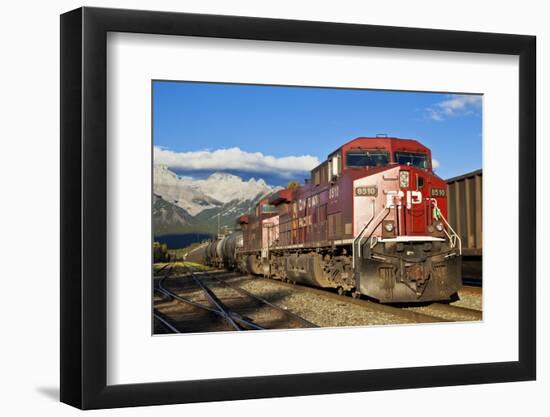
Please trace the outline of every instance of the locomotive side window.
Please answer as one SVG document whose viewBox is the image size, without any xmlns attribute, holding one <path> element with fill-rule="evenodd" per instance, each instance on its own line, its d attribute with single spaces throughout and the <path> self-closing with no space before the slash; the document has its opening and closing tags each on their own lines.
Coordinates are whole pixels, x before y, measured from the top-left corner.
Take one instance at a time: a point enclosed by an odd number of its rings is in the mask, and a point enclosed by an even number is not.
<svg viewBox="0 0 550 417">
<path fill-rule="evenodd" d="M 320 170 L 315 170 L 314 173 L 314 185 L 319 185 L 321 183 L 321 179 L 319 178 L 321 177 Z"/>
<path fill-rule="evenodd" d="M 338 155 L 334 155 L 332 158 L 332 160 L 330 163 L 330 165 L 332 169 L 332 177 L 334 177 L 338 176 L 339 172 L 339 162 Z"/>
<path fill-rule="evenodd" d="M 370 167 L 383 166 L 388 164 L 389 160 L 389 153 L 385 151 L 376 151 L 352 150 L 347 152 L 346 157 L 346 163 L 348 167 Z"/>
<path fill-rule="evenodd" d="M 408 165 L 417 167 L 425 169 L 429 168 L 429 164 L 428 155 L 419 153 L 403 152 L 395 152 L 395 161 L 400 165 Z"/>
</svg>

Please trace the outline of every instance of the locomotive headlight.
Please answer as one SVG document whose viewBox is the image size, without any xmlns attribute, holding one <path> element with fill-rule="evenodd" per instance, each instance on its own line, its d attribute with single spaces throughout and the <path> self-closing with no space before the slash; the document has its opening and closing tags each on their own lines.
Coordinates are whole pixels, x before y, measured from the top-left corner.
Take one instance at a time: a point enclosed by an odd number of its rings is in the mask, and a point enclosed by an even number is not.
<svg viewBox="0 0 550 417">
<path fill-rule="evenodd" d="M 382 223 L 382 237 L 385 238 L 389 238 L 394 237 L 396 232 L 395 227 L 395 222 L 392 220 L 384 220 Z"/>
<path fill-rule="evenodd" d="M 401 188 L 405 188 L 409 187 L 410 179 L 410 175 L 409 171 L 400 171 L 399 178 L 400 189 Z"/>
<path fill-rule="evenodd" d="M 443 227 L 442 223 L 437 223 L 435 226 L 435 227 L 438 232 L 442 232 L 443 231 Z"/>
</svg>

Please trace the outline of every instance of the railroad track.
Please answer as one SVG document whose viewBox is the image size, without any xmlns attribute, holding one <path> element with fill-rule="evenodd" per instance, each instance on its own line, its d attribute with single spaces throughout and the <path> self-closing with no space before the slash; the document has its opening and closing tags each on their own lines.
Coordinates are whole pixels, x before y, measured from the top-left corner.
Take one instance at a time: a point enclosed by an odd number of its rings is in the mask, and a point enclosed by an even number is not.
<svg viewBox="0 0 550 417">
<path fill-rule="evenodd" d="M 155 309 L 153 315 L 154 319 L 158 321 L 164 329 L 165 329 L 170 333 L 180 333 L 180 331 L 175 327 L 162 315 Z"/>
<path fill-rule="evenodd" d="M 395 307 L 390 305 L 377 303 L 366 299 L 354 298 L 347 296 L 341 295 L 325 290 L 302 285 L 297 285 L 265 278 L 254 278 L 262 280 L 289 288 L 323 297 L 337 301 L 362 307 L 369 310 L 389 314 L 403 319 L 405 323 L 431 323 L 452 321 L 441 316 L 429 314 L 411 309 Z"/>
<path fill-rule="evenodd" d="M 172 269 L 165 269 L 166 273 L 159 281 L 156 291 L 166 300 L 177 301 L 210 312 L 217 320 L 218 324 L 223 323 L 226 327 L 206 330 L 182 328 L 182 323 L 190 323 L 197 322 L 197 318 L 192 316 L 171 318 L 166 315 L 156 319 L 165 332 L 175 332 L 159 319 L 164 319 L 168 324 L 182 332 L 197 331 L 234 330 L 258 330 L 276 328 L 318 327 L 298 316 L 294 316 L 299 325 L 292 325 L 291 321 L 279 319 L 278 323 L 265 325 L 262 321 L 261 314 L 255 313 L 250 316 L 250 306 L 256 304 L 256 310 L 267 307 L 288 316 L 290 312 L 278 305 L 276 300 L 270 302 L 241 288 L 242 282 L 236 283 L 231 280 L 238 276 L 220 270 L 205 272 L 197 272 L 187 267 L 187 275 L 178 275 L 172 282 L 188 282 L 187 286 L 177 290 L 167 287 L 166 280 Z M 292 284 L 266 278 L 254 277 L 254 281 L 262 281 L 304 293 L 312 294 L 341 303 L 350 304 L 361 307 L 370 312 L 378 312 L 398 318 L 401 323 L 424 323 L 470 321 L 478 321 L 482 319 L 482 311 L 464 307 L 442 303 L 433 303 L 420 306 L 400 306 L 381 304 L 368 299 L 357 299 L 340 295 L 324 289 Z M 476 296 L 481 295 L 482 288 L 466 286 L 461 291 Z M 189 293 L 191 284 L 199 293 Z M 204 323 L 198 327 L 205 327 Z M 267 317 L 263 317 L 264 323 Z"/>
<path fill-rule="evenodd" d="M 417 307 L 408 307 L 409 310 L 437 317 L 450 321 L 478 321 L 482 320 L 482 311 L 474 309 L 441 303 L 432 303 L 428 305 Z"/>
<path fill-rule="evenodd" d="M 482 320 L 482 311 L 475 309 L 441 303 L 432 303 L 418 307 L 414 306 L 397 307 L 392 305 L 382 304 L 365 299 L 357 299 L 331 292 L 324 289 L 320 289 L 302 285 L 297 285 L 275 280 L 264 278 L 259 279 L 278 284 L 285 287 L 295 288 L 299 290 L 334 300 L 364 307 L 368 309 L 391 314 L 401 318 L 410 323 L 450 322 L 451 321 L 477 321 Z M 463 288 L 464 291 L 475 295 L 481 295 L 482 291 L 482 287 L 472 287 L 468 286 Z"/>
<path fill-rule="evenodd" d="M 297 328 L 318 327 L 301 317 L 218 277 L 208 273 L 198 273 L 188 268 L 188 273 L 182 284 L 176 289 L 169 285 L 169 272 L 162 277 L 158 277 L 154 290 L 161 298 L 168 302 L 162 303 L 158 302 L 154 312 L 154 317 L 163 329 L 175 333 L 209 331 L 233 331 L 258 330 L 282 328 L 286 329 Z"/>
<path fill-rule="evenodd" d="M 154 276 L 157 277 L 161 276 L 165 276 L 169 274 L 173 268 L 173 265 L 169 263 L 166 263 L 166 264 L 159 268 L 158 270 L 154 271 Z M 159 274 L 164 271 L 168 271 L 166 272 L 163 273 L 165 274 Z"/>
</svg>

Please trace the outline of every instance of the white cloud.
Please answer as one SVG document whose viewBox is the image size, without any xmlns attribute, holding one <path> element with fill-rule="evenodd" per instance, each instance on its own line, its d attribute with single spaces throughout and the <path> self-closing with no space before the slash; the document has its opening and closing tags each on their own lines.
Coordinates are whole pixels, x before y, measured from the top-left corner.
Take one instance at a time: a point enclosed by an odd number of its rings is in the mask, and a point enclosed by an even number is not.
<svg viewBox="0 0 550 417">
<path fill-rule="evenodd" d="M 214 171 L 219 170 L 236 170 L 257 173 L 269 173 L 278 175 L 287 179 L 294 174 L 301 173 L 309 171 L 320 163 L 318 158 L 310 155 L 296 156 L 288 156 L 279 158 L 258 152 L 246 152 L 237 147 L 213 150 L 205 150 L 190 152 L 176 152 L 155 146 L 154 149 L 154 163 L 168 166 L 169 168 L 190 171 L 210 170 Z"/>
<path fill-rule="evenodd" d="M 432 159 L 432 169 L 434 169 L 434 170 L 439 168 L 440 166 L 440 165 L 439 161 L 433 158 Z"/>
<path fill-rule="evenodd" d="M 449 95 L 447 99 L 425 109 L 429 118 L 437 121 L 441 121 L 447 118 L 462 116 L 473 114 L 481 108 L 482 102 L 482 95 Z"/>
</svg>

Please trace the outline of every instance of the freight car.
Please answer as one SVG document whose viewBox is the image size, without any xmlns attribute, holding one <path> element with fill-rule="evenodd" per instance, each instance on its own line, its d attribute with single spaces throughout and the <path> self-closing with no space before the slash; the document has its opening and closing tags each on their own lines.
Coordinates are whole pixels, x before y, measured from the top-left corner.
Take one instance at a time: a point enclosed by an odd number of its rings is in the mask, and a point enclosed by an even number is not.
<svg viewBox="0 0 550 417">
<path fill-rule="evenodd" d="M 233 269 L 237 269 L 238 264 L 237 253 L 238 249 L 242 248 L 243 242 L 243 237 L 242 232 L 235 232 L 228 235 L 203 244 L 194 249 L 187 254 L 186 260 L 220 268 Z"/>
<path fill-rule="evenodd" d="M 462 242 L 462 276 L 470 282 L 472 280 L 477 281 L 481 281 L 482 277 L 482 215 L 483 209 L 482 170 L 480 169 L 463 175 L 451 178 L 447 180 L 448 190 L 448 219 L 450 224 L 460 237 Z"/>
<path fill-rule="evenodd" d="M 243 239 L 242 248 L 236 248 L 236 266 L 244 272 L 261 274 L 277 279 L 327 288 L 337 288 L 340 293 L 351 292 L 355 298 L 363 294 L 385 302 L 419 302 L 450 299 L 461 286 L 461 239 L 447 221 L 447 183 L 432 172 L 431 151 L 416 140 L 382 137 L 360 137 L 350 141 L 329 154 L 327 159 L 311 171 L 311 176 L 302 187 L 281 190 L 260 201 L 252 214 L 239 217 Z"/>
</svg>

